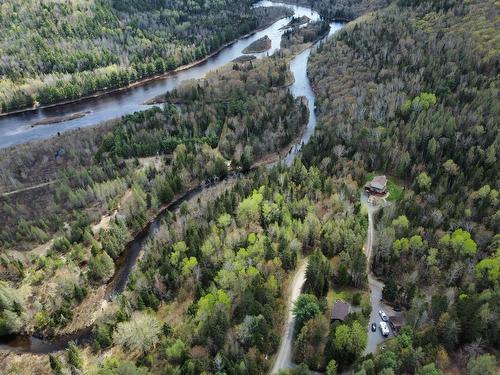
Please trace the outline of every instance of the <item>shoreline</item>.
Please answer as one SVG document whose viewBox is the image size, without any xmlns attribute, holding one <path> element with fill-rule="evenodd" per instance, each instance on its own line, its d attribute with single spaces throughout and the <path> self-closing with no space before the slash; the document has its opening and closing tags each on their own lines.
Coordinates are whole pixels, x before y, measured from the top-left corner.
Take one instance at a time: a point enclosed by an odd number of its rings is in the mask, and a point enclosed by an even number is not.
<svg viewBox="0 0 500 375">
<path fill-rule="evenodd" d="M 310 19 L 309 17 L 304 15 L 304 16 L 301 17 L 294 20 L 293 18 L 287 25 L 286 25 L 280 28 L 280 30 L 295 29 L 293 28 L 299 27 L 308 23 L 311 21 L 311 17 Z"/>
<path fill-rule="evenodd" d="M 126 282 L 122 284 L 122 271 L 127 260 L 131 254 L 132 246 L 135 242 L 145 240 L 152 225 L 163 217 L 167 211 L 175 210 L 182 203 L 195 197 L 205 189 L 234 178 L 238 178 L 241 173 L 245 175 L 254 172 L 260 168 L 274 165 L 283 161 L 295 145 L 299 143 L 308 125 L 307 121 L 289 144 L 273 152 L 263 156 L 258 160 L 254 162 L 248 170 L 244 171 L 237 168 L 230 169 L 224 177 L 211 181 L 207 185 L 197 180 L 192 180 L 185 190 L 177 194 L 172 201 L 161 206 L 155 212 L 151 212 L 143 227 L 139 230 L 129 232 L 132 238 L 127 242 L 122 252 L 115 261 L 115 266 L 120 266 L 111 277 L 106 284 L 101 285 L 105 288 L 103 301 L 107 301 L 117 293 L 122 293 L 121 287 L 126 287 Z M 56 352 L 61 350 L 58 343 L 66 343 L 70 341 L 75 341 L 83 345 L 88 344 L 88 336 L 95 325 L 95 321 L 73 332 L 68 332 L 55 335 L 51 337 L 39 332 L 26 332 L 16 335 L 6 336 L 7 341 L 9 337 L 13 339 L 29 340 L 32 338 L 43 341 L 50 345 L 55 345 L 46 351 L 26 350 L 22 347 L 10 346 L 9 341 L 3 342 L 0 336 L 0 353 L 4 352 L 19 353 L 28 353 L 36 355 L 42 355 Z M 143 251 L 142 246 L 135 260 L 136 263 Z"/>
<path fill-rule="evenodd" d="M 318 8 L 314 7 L 309 4 L 304 4 L 299 1 L 287 0 L 269 0 L 272 2 L 276 4 L 282 3 L 294 6 L 302 6 L 307 7 L 312 10 L 315 11 L 323 18 Z M 343 22 L 347 23 L 352 21 L 361 16 L 357 16 L 359 17 L 350 18 L 344 17 L 331 17 L 327 19 L 325 18 L 326 21 L 331 22 Z"/>
<path fill-rule="evenodd" d="M 92 112 L 93 111 L 86 110 L 88 111 L 82 111 L 71 114 L 60 116 L 48 117 L 44 119 L 35 121 L 27 125 L 31 128 L 47 125 L 60 123 L 61 122 L 68 121 L 84 117 Z"/>
<path fill-rule="evenodd" d="M 213 180 L 207 184 L 194 180 L 188 185 L 186 190 L 177 194 L 172 201 L 162 206 L 156 211 L 151 213 L 144 226 L 135 233 L 131 233 L 133 238 L 127 242 L 124 249 L 115 262 L 115 266 L 119 264 L 122 268 L 116 271 L 105 286 L 105 296 L 104 300 L 109 300 L 116 293 L 121 293 L 125 287 L 128 280 L 128 274 L 124 280 L 122 271 L 129 256 L 136 257 L 131 261 L 137 262 L 143 249 L 142 246 L 136 256 L 131 248 L 136 241 L 141 241 L 145 240 L 152 225 L 159 220 L 166 212 L 176 208 L 183 202 L 191 199 L 195 197 L 206 188 L 216 185 L 224 181 L 239 177 L 240 173 L 246 175 L 255 171 L 262 167 L 271 166 L 284 161 L 284 158 L 293 150 L 294 146 L 301 144 L 302 138 L 309 124 L 308 119 L 302 126 L 294 138 L 286 146 L 279 148 L 273 152 L 263 156 L 258 160 L 254 162 L 248 170 L 244 171 L 240 169 L 230 169 L 224 177 Z M 17 347 L 10 346 L 8 342 L 0 345 L 0 352 L 27 353 L 42 355 L 63 350 L 59 347 L 66 342 L 67 345 L 68 340 L 75 339 L 84 345 L 88 342 L 87 334 L 91 331 L 96 322 L 91 322 L 89 325 L 77 331 L 60 335 L 56 335 L 49 339 L 40 335 L 34 334 L 30 335 L 27 333 L 15 336 L 25 339 L 37 338 L 55 345 L 45 351 L 39 351 Z M 308 48 L 312 48 L 317 42 L 317 40 L 303 46 L 299 52 L 293 53 L 288 62 Z M 285 87 L 292 85 L 296 77 L 292 75 L 293 79 L 291 83 L 287 84 Z M 304 96 L 299 96 L 294 99 L 304 100 Z M 309 112 L 315 108 L 308 108 Z M 59 344 L 55 342 L 59 339 Z M 325 37 L 321 36 L 318 40 Z M 8 349 L 1 348 L 6 346 Z"/>
<path fill-rule="evenodd" d="M 258 58 L 254 55 L 250 54 L 245 54 L 247 55 L 242 55 L 231 61 L 234 63 L 241 64 L 255 60 Z"/>
<path fill-rule="evenodd" d="M 122 287 L 126 287 L 128 280 L 128 274 L 126 282 L 122 284 L 122 278 L 124 267 L 132 249 L 132 245 L 137 241 L 142 241 L 146 239 L 151 228 L 154 223 L 160 220 L 168 211 L 175 210 L 184 202 L 194 198 L 206 189 L 217 185 L 222 182 L 237 178 L 240 173 L 245 175 L 254 172 L 260 168 L 274 164 L 281 160 L 280 153 L 285 150 L 281 149 L 271 154 L 265 156 L 255 163 L 246 171 L 235 169 L 228 171 L 226 176 L 205 184 L 195 180 L 190 183 L 186 190 L 177 194 L 172 201 L 160 207 L 156 212 L 152 212 L 145 224 L 140 230 L 133 232 L 129 232 L 133 238 L 127 242 L 124 249 L 115 262 L 115 267 L 119 262 L 119 268 L 112 276 L 107 283 L 102 285 L 105 288 L 103 301 L 109 301 L 115 294 L 123 292 Z M 89 336 L 92 332 L 95 325 L 95 321 L 73 332 L 67 332 L 50 336 L 47 335 L 42 332 L 27 331 L 22 333 L 4 336 L 5 342 L 0 336 L 0 353 L 8 353 L 42 355 L 53 353 L 63 350 L 60 346 L 65 346 L 71 341 L 77 342 L 79 346 L 88 344 L 90 340 Z M 30 348 L 26 349 L 21 345 L 11 345 L 12 340 L 28 341 L 32 339 L 43 341 L 44 345 L 48 345 L 47 350 L 33 350 Z M 135 262 L 139 259 L 143 250 L 142 245 L 140 250 L 136 257 Z M 293 141 L 284 149 L 291 149 L 294 145 Z"/>
<path fill-rule="evenodd" d="M 257 53 L 263 53 L 269 50 L 272 46 L 272 42 L 268 35 L 266 35 L 259 39 L 258 39 L 246 47 L 242 52 L 243 55 L 251 55 Z M 264 44 L 261 46 L 259 45 Z"/>
<path fill-rule="evenodd" d="M 287 16 L 283 16 L 233 40 L 222 45 L 215 51 L 200 59 L 192 62 L 188 64 L 182 65 L 173 70 L 163 73 L 140 79 L 140 80 L 130 83 L 126 86 L 110 89 L 105 89 L 77 98 L 46 105 L 15 110 L 3 113 L 0 113 L 0 119 L 6 117 L 18 114 L 57 107 L 93 99 L 119 92 L 126 91 L 130 89 L 144 85 L 150 82 L 167 78 L 176 74 L 177 73 L 190 69 L 203 63 L 220 53 L 223 50 L 239 41 L 249 37 L 269 27 L 280 20 L 289 17 Z"/>
</svg>

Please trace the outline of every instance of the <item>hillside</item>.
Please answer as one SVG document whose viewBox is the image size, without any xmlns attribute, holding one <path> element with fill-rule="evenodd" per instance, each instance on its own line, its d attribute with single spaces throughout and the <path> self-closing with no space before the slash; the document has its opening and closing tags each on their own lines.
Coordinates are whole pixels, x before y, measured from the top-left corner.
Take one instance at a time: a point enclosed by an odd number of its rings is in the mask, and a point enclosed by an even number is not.
<svg viewBox="0 0 500 375">
<path fill-rule="evenodd" d="M 9 191 L 49 181 L 55 182 L 41 190 L 30 190 L 0 198 L 3 227 L 0 231 L 0 247 L 23 249 L 31 244 L 45 242 L 65 221 L 71 223 L 84 212 L 91 216 L 84 220 L 95 221 L 99 215 L 114 208 L 127 180 L 133 185 L 137 169 L 140 174 L 145 173 L 136 160 L 165 154 L 168 165 L 173 154 L 178 156 L 169 168 L 188 187 L 191 183 L 227 173 L 226 161 L 232 161 L 233 168 L 239 166 L 248 169 L 251 164 L 270 154 L 280 150 L 295 138 L 306 121 L 307 109 L 299 99 L 295 100 L 287 91 L 286 86 L 293 80 L 284 58 L 272 58 L 261 61 L 227 66 L 199 81 L 189 81 L 168 95 L 168 101 L 179 105 L 167 105 L 164 109 L 156 108 L 124 117 L 122 120 L 67 133 L 49 140 L 39 141 L 29 145 L 19 145 L 0 151 L 1 158 L 0 191 Z M 161 175 L 153 174 L 144 183 L 158 192 L 166 187 L 150 179 L 159 180 Z M 172 177 L 169 172 L 161 178 Z"/>
<path fill-rule="evenodd" d="M 281 31 L 280 49 L 272 55 L 233 59 L 243 47 L 223 63 L 210 60 L 211 71 L 198 79 L 180 80 L 178 86 L 150 101 L 156 105 L 106 123 L 62 133 L 52 138 L 0 149 L 0 374 L 181 375 L 338 375 L 497 375 L 500 370 L 500 95 L 500 17 L 497 0 L 285 0 L 320 11 L 322 20 L 306 22 L 310 10 L 293 7 L 296 16 Z M 218 30 L 243 30 L 284 14 L 278 9 L 252 11 L 250 3 L 231 0 L 155 0 L 133 1 L 88 0 L 31 4 L 29 0 L 11 8 L 12 22 L 37 18 L 27 7 L 58 9 L 57 20 L 85 10 L 108 39 L 79 36 L 100 51 L 114 51 L 113 38 L 137 38 L 123 45 L 121 69 L 132 70 L 162 61 L 173 44 L 177 52 L 211 44 Z M 45 66 L 30 54 L 18 72 L 51 78 L 62 72 L 36 73 Z M 274 44 L 278 25 L 269 32 L 257 44 Z M 95 76 L 95 70 L 64 75 L 69 81 L 80 75 Z M 68 56 L 79 47 L 68 42 Z M 159 32 L 157 26 L 177 22 Z M 138 30 L 152 31 L 139 38 Z"/>
<path fill-rule="evenodd" d="M 42 105 L 78 98 L 100 90 L 118 88 L 141 79 L 166 72 L 200 59 L 215 51 L 224 44 L 290 13 L 285 8 L 250 8 L 251 1 L 217 0 L 188 2 L 176 0 L 161 1 L 91 0 L 63 2 L 50 0 L 34 1 L 9 0 L 0 3 L 0 49 L 2 57 L 0 61 L 0 113 L 31 106 L 36 102 Z"/>
<path fill-rule="evenodd" d="M 318 127 L 315 135 L 304 151 L 305 164 L 317 165 L 338 175 L 352 174 L 357 180 L 367 181 L 366 171 L 389 175 L 400 185 L 401 193 L 395 204 L 380 214 L 372 270 L 387 283 L 382 296 L 389 302 L 407 308 L 408 328 L 405 332 L 412 343 L 404 352 L 399 345 L 390 346 L 389 352 L 375 358 L 375 364 L 393 354 L 398 360 L 393 368 L 396 373 L 412 373 L 420 365 L 404 356 L 421 351 L 424 358 L 436 360 L 441 369 L 462 372 L 479 354 L 499 347 L 500 327 L 482 314 L 496 315 L 500 312 L 498 288 L 500 260 L 498 243 L 500 230 L 498 189 L 500 178 L 499 82 L 498 78 L 500 17 L 495 10 L 496 2 L 488 0 L 470 1 L 400 1 L 381 11 L 349 25 L 334 38 L 322 45 L 310 58 L 309 73 L 317 94 Z M 471 349 L 480 343 L 480 352 Z"/>
</svg>

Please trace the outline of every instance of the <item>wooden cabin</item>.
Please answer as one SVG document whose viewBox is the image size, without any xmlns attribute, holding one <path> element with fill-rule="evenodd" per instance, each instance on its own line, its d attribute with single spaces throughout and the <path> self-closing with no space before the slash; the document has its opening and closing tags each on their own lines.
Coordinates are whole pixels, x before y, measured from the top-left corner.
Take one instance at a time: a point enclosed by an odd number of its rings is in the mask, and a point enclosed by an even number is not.
<svg viewBox="0 0 500 375">
<path fill-rule="evenodd" d="M 366 183 L 364 188 L 366 193 L 371 194 L 369 195 L 384 196 L 387 194 L 387 179 L 385 175 L 381 175 L 383 176 L 376 176 L 370 181 Z"/>
</svg>

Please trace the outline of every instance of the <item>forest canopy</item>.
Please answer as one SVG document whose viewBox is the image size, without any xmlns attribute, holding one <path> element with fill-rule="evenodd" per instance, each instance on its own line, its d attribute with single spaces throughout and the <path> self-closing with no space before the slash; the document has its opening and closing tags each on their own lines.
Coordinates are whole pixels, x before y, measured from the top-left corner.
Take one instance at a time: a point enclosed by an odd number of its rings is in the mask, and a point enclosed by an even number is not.
<svg viewBox="0 0 500 375">
<path fill-rule="evenodd" d="M 6 191 L 49 180 L 39 188 L 1 197 L 0 246 L 9 249 L 0 255 L 0 336 L 29 332 L 45 338 L 88 329 L 88 344 L 67 343 L 67 349 L 45 356 L 33 366 L 55 373 L 128 374 L 216 374 L 255 375 L 269 372 L 282 341 L 296 367 L 279 371 L 279 375 L 308 375 L 312 370 L 326 373 L 438 375 L 446 374 L 491 375 L 497 373 L 500 338 L 500 248 L 499 141 L 498 13 L 495 0 L 397 0 L 392 2 L 355 0 L 296 0 L 319 10 L 325 19 L 354 17 L 369 11 L 312 50 L 307 72 L 316 93 L 317 128 L 291 165 L 278 162 L 296 142 L 309 115 L 305 99 L 291 95 L 290 57 L 328 31 L 327 21 L 312 22 L 284 33 L 278 54 L 253 61 L 238 60 L 153 100 L 158 106 L 94 128 L 87 128 L 44 141 L 0 151 L 0 190 Z M 174 29 L 186 38 L 198 16 L 212 14 L 214 21 L 224 14 L 231 1 L 148 1 L 95 2 L 133 23 L 167 22 L 164 4 L 175 4 L 183 29 Z M 367 196 L 361 186 L 378 175 L 387 177 L 387 194 Z M 15 353 L 5 359 L 12 372 L 30 364 Z M 389 338 L 377 331 L 377 323 L 388 318 Z M 133 268 L 120 273 L 129 259 Z"/>
<path fill-rule="evenodd" d="M 215 51 L 226 43 L 289 14 L 290 10 L 275 7 L 251 9 L 251 1 L 221 0 L 197 1 L 183 1 L 177 0 L 159 1 L 93 0 L 76 2 L 7 0 L 0 4 L 0 49 L 2 57 L 0 61 L 0 113 L 33 106 L 34 102 L 43 105 L 78 98 L 101 90 L 119 88 L 138 80 L 169 71 L 202 58 Z"/>
<path fill-rule="evenodd" d="M 377 231 L 372 270 L 384 282 L 383 299 L 406 310 L 407 328 L 397 336 L 398 344 L 357 366 L 359 371 L 375 367 L 378 372 L 384 369 L 384 357 L 395 355 L 393 373 L 439 373 L 455 366 L 470 372 L 484 364 L 484 373 L 493 374 L 494 368 L 488 356 L 479 355 L 499 346 L 500 327 L 484 316 L 499 314 L 499 264 L 498 252 L 500 224 L 498 190 L 500 159 L 499 107 L 498 103 L 499 19 L 493 15 L 494 1 L 402 1 L 350 25 L 320 46 L 309 61 L 309 73 L 317 94 L 318 126 L 314 137 L 304 148 L 303 158 L 306 165 L 319 165 L 337 175 L 351 174 L 362 180 L 377 174 L 386 174 L 400 185 L 396 200 L 377 215 Z M 423 366 L 423 358 L 434 358 L 438 367 Z M 478 344 L 482 350 L 473 351 Z"/>
</svg>

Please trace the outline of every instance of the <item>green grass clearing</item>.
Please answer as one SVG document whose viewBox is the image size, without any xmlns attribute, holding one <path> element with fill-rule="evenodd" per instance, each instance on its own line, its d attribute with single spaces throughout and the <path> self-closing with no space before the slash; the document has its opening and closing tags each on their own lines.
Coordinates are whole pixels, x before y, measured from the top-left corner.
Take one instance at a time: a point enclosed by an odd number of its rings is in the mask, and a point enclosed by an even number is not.
<svg viewBox="0 0 500 375">
<path fill-rule="evenodd" d="M 328 306 L 331 308 L 336 300 L 340 299 L 352 304 L 352 299 L 353 295 L 357 293 L 361 294 L 362 300 L 365 298 L 369 298 L 369 294 L 367 291 L 350 287 L 335 286 L 329 290 L 327 296 Z"/>
</svg>

